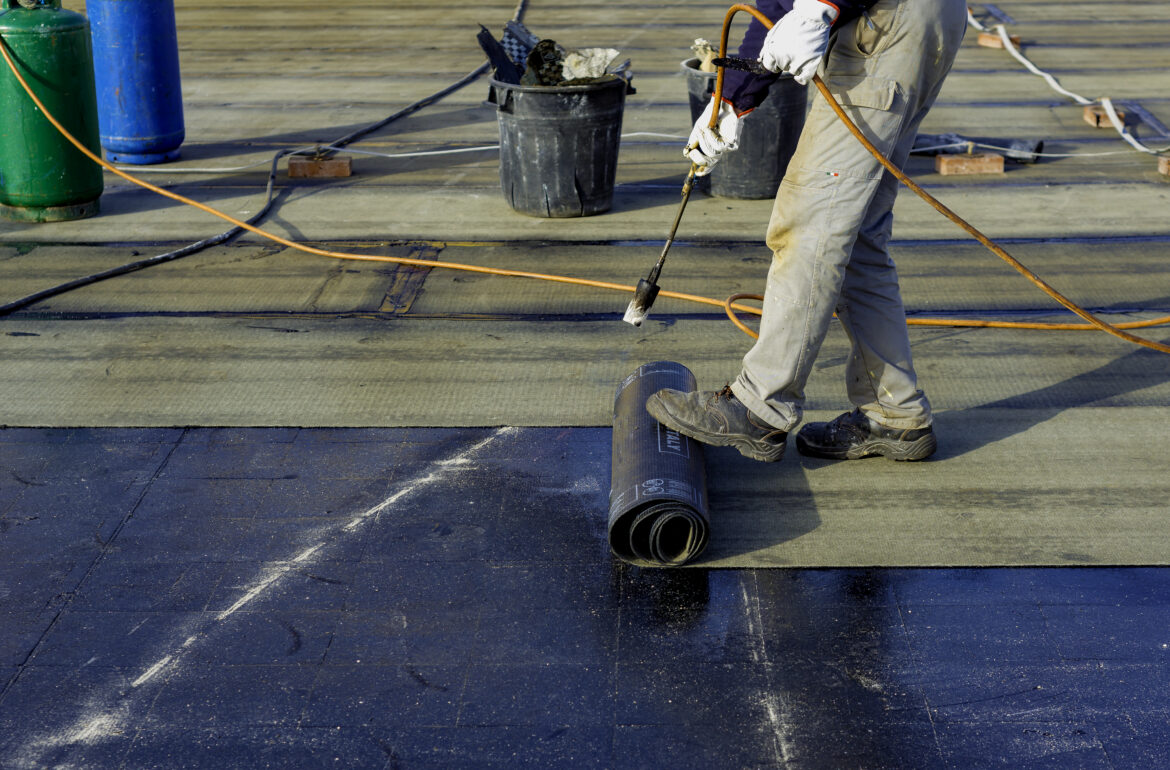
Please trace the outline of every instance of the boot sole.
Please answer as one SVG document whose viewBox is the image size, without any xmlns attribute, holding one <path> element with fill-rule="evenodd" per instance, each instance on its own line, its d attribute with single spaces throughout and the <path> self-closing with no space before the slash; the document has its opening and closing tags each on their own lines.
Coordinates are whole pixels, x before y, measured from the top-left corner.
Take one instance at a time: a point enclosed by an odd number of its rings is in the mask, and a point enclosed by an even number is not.
<svg viewBox="0 0 1170 770">
<path fill-rule="evenodd" d="M 842 449 L 813 446 L 802 436 L 798 434 L 796 440 L 797 450 L 803 455 L 822 458 L 851 460 L 874 456 L 883 456 L 896 461 L 921 461 L 934 454 L 937 448 L 937 438 L 931 433 L 911 442 L 876 438 Z"/>
<path fill-rule="evenodd" d="M 660 409 L 657 402 L 647 403 L 647 410 L 654 418 L 667 427 L 701 443 L 716 446 L 731 446 L 748 458 L 763 462 L 776 462 L 781 460 L 786 448 L 786 443 L 774 444 L 754 440 L 741 434 L 714 434 L 696 431 L 680 424 L 668 413 Z"/>
</svg>

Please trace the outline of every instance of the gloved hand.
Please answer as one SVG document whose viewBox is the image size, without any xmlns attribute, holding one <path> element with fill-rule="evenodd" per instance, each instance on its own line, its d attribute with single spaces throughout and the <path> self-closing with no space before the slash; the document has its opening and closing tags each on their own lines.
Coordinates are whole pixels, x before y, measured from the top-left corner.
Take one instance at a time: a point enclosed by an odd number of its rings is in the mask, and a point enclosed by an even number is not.
<svg viewBox="0 0 1170 770">
<path fill-rule="evenodd" d="M 690 134 L 684 153 L 691 161 L 699 166 L 695 176 L 704 176 L 710 173 L 713 167 L 726 151 L 733 151 L 737 149 L 741 125 L 740 119 L 730 104 L 721 101 L 715 130 L 709 127 L 714 102 L 712 98 L 696 122 Z"/>
<path fill-rule="evenodd" d="M 767 33 L 761 52 L 761 62 L 764 67 L 774 72 L 791 74 L 798 83 L 805 85 L 811 81 L 827 48 L 831 24 L 837 19 L 838 9 L 820 0 L 795 0 L 792 11 L 784 15 Z"/>
</svg>

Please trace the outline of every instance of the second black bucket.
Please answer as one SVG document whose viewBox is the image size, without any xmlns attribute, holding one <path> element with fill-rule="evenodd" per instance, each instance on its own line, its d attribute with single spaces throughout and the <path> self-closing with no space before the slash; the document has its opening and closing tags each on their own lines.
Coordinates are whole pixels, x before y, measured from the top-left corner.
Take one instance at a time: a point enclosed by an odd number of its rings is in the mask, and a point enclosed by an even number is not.
<svg viewBox="0 0 1170 770">
<path fill-rule="evenodd" d="M 500 180 L 505 197 L 515 211 L 537 217 L 577 217 L 597 214 L 610 210 L 612 203 L 627 81 L 618 77 L 598 83 L 568 86 L 522 86 L 492 80 L 492 101 L 496 103 L 500 137 Z"/>
<path fill-rule="evenodd" d="M 773 84 L 765 101 L 743 118 L 738 150 L 725 154 L 709 175 L 700 178 L 697 187 L 700 191 L 721 197 L 741 199 L 765 199 L 775 195 L 796 146 L 804 124 L 807 100 L 807 89 L 793 80 L 790 75 L 783 75 Z M 682 69 L 686 75 L 692 122 L 696 121 L 712 98 L 715 86 L 716 73 L 699 71 L 697 57 L 682 61 Z"/>
</svg>

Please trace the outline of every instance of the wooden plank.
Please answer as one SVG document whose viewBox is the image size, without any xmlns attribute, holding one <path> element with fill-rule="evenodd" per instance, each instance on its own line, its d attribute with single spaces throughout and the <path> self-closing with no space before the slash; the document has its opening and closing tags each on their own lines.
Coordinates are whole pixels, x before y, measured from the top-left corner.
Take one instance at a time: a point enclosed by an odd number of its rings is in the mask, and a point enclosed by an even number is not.
<svg viewBox="0 0 1170 770">
<path fill-rule="evenodd" d="M 996 153 L 988 152 L 978 153 L 944 154 L 935 155 L 935 170 L 942 176 L 959 175 L 998 174 L 1004 174 L 1004 156 Z"/>
</svg>

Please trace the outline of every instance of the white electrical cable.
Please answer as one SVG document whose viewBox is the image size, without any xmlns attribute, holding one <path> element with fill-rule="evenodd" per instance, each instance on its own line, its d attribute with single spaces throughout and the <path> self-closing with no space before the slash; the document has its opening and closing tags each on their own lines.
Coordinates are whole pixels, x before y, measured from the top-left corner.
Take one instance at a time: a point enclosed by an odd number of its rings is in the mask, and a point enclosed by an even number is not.
<svg viewBox="0 0 1170 770">
<path fill-rule="evenodd" d="M 1139 151 L 1156 155 L 1160 154 L 1170 148 L 1163 148 L 1159 150 L 1154 149 L 1147 146 L 1138 140 L 1128 131 L 1120 117 L 1116 111 L 1110 98 L 1105 97 L 1099 100 L 1111 123 L 1120 136 L 1132 146 Z"/>
<path fill-rule="evenodd" d="M 970 7 L 968 5 L 967 12 L 967 16 L 968 24 L 981 32 L 985 32 L 989 31 L 987 27 L 977 20 L 973 14 Z"/>
<path fill-rule="evenodd" d="M 1116 150 L 1118 151 L 1095 152 L 1061 153 L 1033 152 L 1028 154 L 1038 157 L 1061 157 L 1065 158 L 1086 157 L 1101 157 L 1123 155 L 1130 156 L 1131 152 L 1127 150 Z M 1011 152 L 1014 148 L 998 146 L 990 144 L 976 143 L 975 146 L 988 149 Z"/>
<path fill-rule="evenodd" d="M 348 147 L 343 148 L 316 145 L 303 147 L 288 151 L 289 155 L 301 154 L 311 151 L 339 151 L 343 149 L 347 152 L 364 155 L 388 158 L 407 158 L 446 155 L 499 149 L 498 144 L 475 147 L 401 153 L 382 153 Z M 270 164 L 269 159 L 254 163 L 235 167 L 217 168 L 185 167 L 167 167 L 145 168 L 134 166 L 130 167 L 118 166 L 119 169 L 127 172 L 146 173 L 191 174 L 230 173 L 244 171 Z M 687 140 L 686 136 L 652 132 L 634 132 L 620 135 L 622 139 L 636 137 L 653 137 L 683 141 Z"/>
<path fill-rule="evenodd" d="M 974 143 L 966 142 L 957 142 L 953 143 L 920 148 L 916 147 L 911 150 L 911 154 L 923 153 L 960 147 L 967 147 Z"/>
<path fill-rule="evenodd" d="M 268 164 L 270 162 L 266 160 L 246 165 L 223 168 L 170 167 L 147 168 L 118 166 L 121 171 L 141 173 L 172 173 L 176 174 L 191 173 L 207 174 L 212 173 L 232 173 L 251 169 Z M 499 144 L 494 145 L 444 150 L 390 154 L 359 150 L 346 146 L 345 151 L 360 154 L 391 158 L 404 158 L 451 154 L 498 149 Z M 290 150 L 287 154 L 292 155 L 301 154 L 313 151 L 337 151 L 343 149 L 338 147 L 314 145 Z"/>
<path fill-rule="evenodd" d="M 371 151 L 359 150 L 349 147 L 344 148 L 346 152 L 389 158 L 403 158 L 432 156 L 498 149 L 498 144 L 484 146 L 446 150 L 425 151 L 405 153 L 380 153 Z M 687 136 L 650 132 L 634 132 L 620 135 L 622 139 L 637 137 L 653 137 L 685 141 Z M 338 150 L 342 148 L 323 147 L 322 150 Z"/>
<path fill-rule="evenodd" d="M 1138 140 L 1128 131 L 1114 108 L 1110 98 L 1104 97 L 1098 100 L 1092 100 L 1062 87 L 1052 75 L 1040 69 L 1023 55 L 1012 42 L 1005 26 L 1001 24 L 995 28 L 1006 50 L 1031 72 L 1044 78 L 1054 90 L 1071 98 L 1081 105 L 1089 106 L 1099 103 L 1104 109 L 1113 127 L 1124 140 L 1137 150 L 1149 154 L 1158 155 L 1170 148 L 1154 149 L 1147 146 Z"/>
<path fill-rule="evenodd" d="M 345 147 L 343 151 L 364 155 L 388 158 L 407 158 L 446 155 L 499 149 L 498 143 L 492 145 L 444 150 L 423 151 L 402 153 L 382 153 L 356 149 L 352 147 Z M 342 148 L 327 146 L 320 149 L 327 151 L 342 150 Z"/>
<path fill-rule="evenodd" d="M 1053 89 L 1069 97 L 1083 105 L 1093 105 L 1094 101 L 1068 90 L 1061 86 L 1055 77 L 1039 68 L 1019 52 L 1012 42 L 1004 25 L 996 25 L 995 30 L 998 34 L 1005 48 L 1011 55 L 1025 66 L 1031 72 L 1045 79 Z"/>
<path fill-rule="evenodd" d="M 383 153 L 356 149 L 352 147 L 340 148 L 329 146 L 308 146 L 289 151 L 289 155 L 311 151 L 344 151 L 356 154 L 394 159 L 446 155 L 481 151 L 498 150 L 499 144 L 474 147 L 404 153 Z M 227 168 L 161 167 L 155 168 L 119 167 L 123 171 L 141 173 L 197 174 L 232 173 L 244 171 L 270 164 L 271 160 L 264 160 L 256 163 Z M 960 142 L 913 149 L 914 154 L 968 146 L 1010 152 L 1013 148 L 982 143 Z M 1051 153 L 1037 152 L 1028 154 L 1040 157 L 1101 157 L 1115 155 L 1129 155 L 1129 150 L 1091 153 Z M 628 134 L 621 134 L 622 138 L 648 136 L 676 140 L 686 140 L 686 136 L 649 132 L 636 132 Z M 1123 131 L 1122 136 L 1131 142 L 1136 141 L 1129 133 Z M 1112 108 L 1111 102 L 1105 111 L 1109 114 Z M 1111 119 L 1117 118 L 1116 112 L 1112 112 Z M 1155 152 L 1166 152 L 1169 147 Z M 1138 148 L 1150 152 L 1148 148 Z"/>
<path fill-rule="evenodd" d="M 956 142 L 948 144 L 920 148 L 916 147 L 911 150 L 911 154 L 918 154 L 946 149 L 974 147 L 1005 152 L 1019 152 L 1017 148 L 1008 147 L 978 142 Z M 1028 155 L 1038 157 L 1054 157 L 1065 158 L 1088 157 L 1100 157 L 1124 155 L 1129 156 L 1133 154 L 1128 150 L 1116 150 L 1118 151 L 1096 152 L 1061 153 L 1037 152 L 1027 152 Z"/>
<path fill-rule="evenodd" d="M 1040 69 L 1019 51 L 1010 38 L 1005 25 L 999 23 L 994 29 L 1008 53 L 1032 73 L 1041 77 L 1056 91 L 1085 106 L 1101 103 L 1113 127 L 1122 138 L 1135 149 L 1141 152 L 1157 155 L 1170 151 L 1170 147 L 1158 149 L 1151 148 L 1141 142 L 1128 131 L 1113 106 L 1111 99 L 1104 97 L 1098 100 L 1092 100 L 1063 87 L 1053 75 Z M 991 32 L 991 30 L 976 19 L 969 5 L 967 9 L 968 24 L 981 32 Z M 1113 153 L 1037 154 L 1052 157 L 1086 157 Z"/>
<path fill-rule="evenodd" d="M 620 138 L 641 137 L 639 136 L 653 137 L 676 140 L 686 141 L 689 137 L 681 135 L 677 135 L 653 132 L 635 132 L 631 133 L 622 134 Z"/>
<path fill-rule="evenodd" d="M 270 165 L 272 159 L 267 159 L 236 167 L 220 168 L 176 167 L 161 166 L 148 168 L 139 166 L 116 166 L 119 170 L 129 173 L 166 173 L 170 174 L 199 173 L 203 174 L 212 173 L 230 173 L 248 170 L 261 166 Z M 318 146 L 314 145 L 289 150 L 287 154 L 294 154 L 315 149 Z"/>
</svg>

